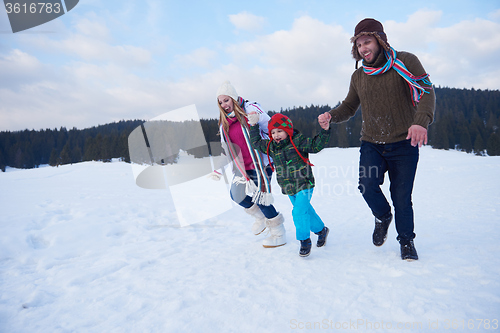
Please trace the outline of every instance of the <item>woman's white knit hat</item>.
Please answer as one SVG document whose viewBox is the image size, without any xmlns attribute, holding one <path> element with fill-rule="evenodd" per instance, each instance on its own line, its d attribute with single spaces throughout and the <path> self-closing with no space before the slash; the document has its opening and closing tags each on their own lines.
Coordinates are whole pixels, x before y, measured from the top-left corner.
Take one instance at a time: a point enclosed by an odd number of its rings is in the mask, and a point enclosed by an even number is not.
<svg viewBox="0 0 500 333">
<path fill-rule="evenodd" d="M 229 81 L 225 81 L 219 88 L 217 92 L 217 98 L 222 95 L 230 96 L 231 97 L 236 101 L 238 100 L 238 94 L 235 89 L 231 84 Z"/>
</svg>

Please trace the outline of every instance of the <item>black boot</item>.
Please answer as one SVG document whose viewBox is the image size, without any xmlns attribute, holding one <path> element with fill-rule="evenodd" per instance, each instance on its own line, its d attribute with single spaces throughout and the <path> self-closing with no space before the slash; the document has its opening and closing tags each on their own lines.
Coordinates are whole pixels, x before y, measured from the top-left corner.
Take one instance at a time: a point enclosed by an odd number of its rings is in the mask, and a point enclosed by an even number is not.
<svg viewBox="0 0 500 333">
<path fill-rule="evenodd" d="M 408 240 L 398 239 L 400 242 L 401 252 L 401 256 L 402 260 L 412 261 L 414 260 L 418 260 L 418 256 L 413 241 L 413 239 Z"/>
<path fill-rule="evenodd" d="M 305 257 L 309 256 L 311 249 L 311 240 L 309 237 L 308 239 L 300 241 L 301 245 L 300 249 L 299 254 L 301 257 Z"/>
<path fill-rule="evenodd" d="M 382 246 L 384 243 L 387 237 L 387 232 L 393 217 L 391 213 L 389 211 L 389 214 L 384 217 L 380 219 L 379 219 L 375 217 L 375 227 L 372 238 L 373 238 L 373 244 L 376 246 Z"/>
<path fill-rule="evenodd" d="M 325 245 L 329 231 L 329 227 L 328 229 L 325 225 L 324 228 L 319 232 L 315 234 L 318 235 L 317 246 L 317 247 L 321 247 Z"/>
</svg>

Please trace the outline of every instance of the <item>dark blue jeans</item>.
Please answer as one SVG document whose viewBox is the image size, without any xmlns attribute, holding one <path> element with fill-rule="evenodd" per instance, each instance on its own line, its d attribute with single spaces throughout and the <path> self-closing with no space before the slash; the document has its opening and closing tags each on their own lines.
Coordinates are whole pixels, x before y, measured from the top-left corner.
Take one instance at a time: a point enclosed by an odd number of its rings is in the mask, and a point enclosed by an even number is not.
<svg viewBox="0 0 500 333">
<path fill-rule="evenodd" d="M 400 142 L 385 144 L 374 144 L 363 140 L 360 150 L 359 183 L 359 189 L 375 217 L 381 219 L 390 214 L 391 208 L 387 200 L 380 187 L 383 184 L 385 173 L 388 172 L 390 183 L 390 192 L 395 212 L 394 218 L 398 235 L 398 239 L 407 240 L 414 238 L 414 219 L 412 203 L 412 193 L 419 155 L 419 151 L 418 147 L 413 147 L 410 140 L 405 140 Z"/>
<path fill-rule="evenodd" d="M 235 193 L 240 192 L 244 190 L 245 185 L 239 185 L 239 189 L 236 191 L 234 183 L 230 192 L 231 194 L 231 199 L 241 206 L 245 208 L 249 208 L 253 206 L 252 197 L 246 195 L 239 203 L 236 199 L 237 195 L 233 195 L 233 191 Z M 273 205 L 267 206 L 258 204 L 258 208 L 259 207 L 266 218 L 269 219 L 276 217 L 278 213 Z M 255 170 L 246 170 L 247 175 L 257 184 L 257 175 Z M 269 182 L 271 182 L 272 172 L 273 174 L 271 167 L 267 166 L 265 169 Z"/>
</svg>

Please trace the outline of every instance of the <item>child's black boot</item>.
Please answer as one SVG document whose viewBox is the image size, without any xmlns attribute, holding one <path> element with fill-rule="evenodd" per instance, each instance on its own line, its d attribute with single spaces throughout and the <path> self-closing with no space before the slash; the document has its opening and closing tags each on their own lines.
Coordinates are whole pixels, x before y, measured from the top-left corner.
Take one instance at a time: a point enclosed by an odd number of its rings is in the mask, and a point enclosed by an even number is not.
<svg viewBox="0 0 500 333">
<path fill-rule="evenodd" d="M 308 239 L 300 241 L 301 245 L 300 249 L 299 254 L 301 257 L 305 257 L 309 256 L 311 249 L 311 240 L 309 237 Z"/>
<path fill-rule="evenodd" d="M 325 226 L 324 227 L 320 232 L 316 233 L 317 236 L 318 234 L 317 247 L 321 247 L 325 245 L 329 232 L 329 228 Z"/>
</svg>

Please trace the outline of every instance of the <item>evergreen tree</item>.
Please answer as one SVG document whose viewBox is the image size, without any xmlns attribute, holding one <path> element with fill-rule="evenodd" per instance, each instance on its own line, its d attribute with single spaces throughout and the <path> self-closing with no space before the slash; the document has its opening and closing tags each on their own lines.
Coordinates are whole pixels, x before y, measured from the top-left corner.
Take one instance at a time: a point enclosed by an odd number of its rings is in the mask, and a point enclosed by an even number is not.
<svg viewBox="0 0 500 333">
<path fill-rule="evenodd" d="M 500 156 L 500 138 L 499 134 L 495 133 L 492 133 L 488 140 L 487 145 L 487 152 L 489 156 Z"/>
<path fill-rule="evenodd" d="M 345 122 L 341 124 L 339 124 L 336 134 L 338 138 L 337 146 L 341 148 L 348 148 L 349 146 L 349 140 Z"/>
<path fill-rule="evenodd" d="M 66 164 L 70 164 L 72 160 L 71 159 L 69 144 L 66 144 L 63 148 L 60 154 L 60 164 L 64 165 Z"/>
<path fill-rule="evenodd" d="M 6 168 L 6 160 L 4 154 L 3 147 L 0 146 L 0 170 L 3 172 L 5 172 Z"/>
<path fill-rule="evenodd" d="M 84 161 L 89 161 L 98 160 L 99 158 L 99 149 L 96 143 L 96 139 L 92 137 L 87 137 L 85 144 L 84 157 Z"/>
<path fill-rule="evenodd" d="M 486 148 L 483 140 L 481 135 L 478 133 L 474 142 L 474 153 L 477 155 L 482 156 Z"/>
<path fill-rule="evenodd" d="M 70 163 L 77 163 L 82 161 L 82 152 L 80 146 L 74 146 L 71 151 L 71 159 Z"/>
<path fill-rule="evenodd" d="M 14 161 L 14 167 L 17 168 L 23 168 L 24 166 L 24 156 L 23 152 L 19 146 L 18 146 L 15 154 Z"/>
<path fill-rule="evenodd" d="M 50 155 L 49 161 L 49 165 L 52 166 L 58 166 L 60 164 L 59 161 L 59 155 L 56 149 L 57 148 L 53 148 Z"/>
<path fill-rule="evenodd" d="M 38 131 L 30 130 L 11 132 L 0 132 L 0 171 L 9 166 L 20 168 L 31 168 L 44 164 L 57 165 L 63 163 L 77 163 L 82 161 L 101 160 L 108 161 L 115 157 L 130 161 L 128 146 L 128 137 L 133 130 L 145 122 L 141 120 L 130 120 L 98 126 L 81 130 L 74 128 L 68 131 L 65 127 Z M 458 149 L 479 154 L 498 155 L 500 119 L 500 91 L 446 88 L 436 87 L 436 110 L 434 123 L 429 126 L 428 133 L 429 144 L 434 148 L 445 149 Z M 320 129 L 317 119 L 318 115 L 332 109 L 327 105 L 319 106 L 311 105 L 303 107 L 281 108 L 281 112 L 291 118 L 295 127 L 306 136 L 313 137 Z M 331 125 L 332 132 L 328 146 L 352 147 L 360 145 L 360 135 L 362 123 L 361 111 L 360 110 L 346 123 Z M 220 141 L 218 124 L 218 119 L 201 119 L 201 125 L 206 143 Z M 158 142 L 173 142 L 175 133 L 163 133 L 160 129 L 156 135 L 162 135 Z M 194 131 L 188 122 L 183 130 Z M 177 157 L 178 150 L 171 152 L 170 156 Z M 196 156 L 203 152 L 195 150 Z M 272 116 L 275 112 L 271 110 L 268 115 Z M 180 127 L 174 130 L 183 131 Z"/>
<path fill-rule="evenodd" d="M 468 128 L 464 127 L 461 132 L 460 139 L 460 144 L 461 150 L 465 151 L 468 153 L 472 152 L 472 144 L 471 139 Z"/>
</svg>

